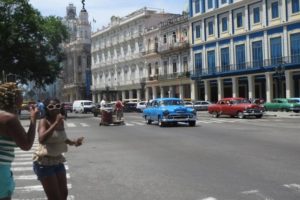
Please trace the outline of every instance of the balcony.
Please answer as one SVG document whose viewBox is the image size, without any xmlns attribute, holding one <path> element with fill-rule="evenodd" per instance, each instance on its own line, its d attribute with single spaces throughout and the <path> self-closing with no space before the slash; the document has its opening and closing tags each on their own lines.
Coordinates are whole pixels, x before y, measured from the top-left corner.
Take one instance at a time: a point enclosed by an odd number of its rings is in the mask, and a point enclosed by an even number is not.
<svg viewBox="0 0 300 200">
<path fill-rule="evenodd" d="M 168 80 L 177 79 L 181 79 L 190 78 L 190 76 L 191 72 L 189 71 L 185 71 L 187 72 L 179 72 L 168 74 L 159 75 L 158 78 L 158 80 Z"/>
<path fill-rule="evenodd" d="M 158 50 L 159 52 L 164 53 L 168 53 L 174 51 L 180 50 L 181 49 L 185 49 L 189 48 L 189 42 L 187 41 L 184 41 L 180 42 L 168 43 L 160 45 L 159 49 Z"/>
<path fill-rule="evenodd" d="M 193 79 L 202 78 L 207 78 L 219 76 L 227 76 L 239 74 L 243 74 L 261 72 L 273 71 L 280 65 L 282 65 L 287 69 L 299 68 L 300 62 L 300 54 L 297 55 L 284 57 L 282 57 L 271 59 L 267 59 L 259 61 L 241 63 L 237 64 L 222 66 L 217 66 L 213 68 L 207 68 L 192 72 L 191 78 Z"/>
<path fill-rule="evenodd" d="M 148 56 L 155 55 L 158 53 L 158 49 L 156 48 L 151 48 L 153 49 L 149 49 L 147 50 L 142 52 L 143 57 L 144 56 Z"/>
</svg>

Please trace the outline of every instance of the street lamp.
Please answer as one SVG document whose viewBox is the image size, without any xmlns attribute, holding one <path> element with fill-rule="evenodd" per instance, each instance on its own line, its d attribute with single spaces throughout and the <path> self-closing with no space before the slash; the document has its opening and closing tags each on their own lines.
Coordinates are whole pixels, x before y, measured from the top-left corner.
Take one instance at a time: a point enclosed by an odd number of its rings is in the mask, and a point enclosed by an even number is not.
<svg viewBox="0 0 300 200">
<path fill-rule="evenodd" d="M 275 72 L 274 74 L 277 80 L 277 90 L 278 98 L 282 98 L 282 81 L 284 80 L 285 74 L 285 69 L 283 64 L 284 64 L 286 63 L 282 61 L 282 62 L 279 63 L 277 67 L 275 67 Z"/>
</svg>

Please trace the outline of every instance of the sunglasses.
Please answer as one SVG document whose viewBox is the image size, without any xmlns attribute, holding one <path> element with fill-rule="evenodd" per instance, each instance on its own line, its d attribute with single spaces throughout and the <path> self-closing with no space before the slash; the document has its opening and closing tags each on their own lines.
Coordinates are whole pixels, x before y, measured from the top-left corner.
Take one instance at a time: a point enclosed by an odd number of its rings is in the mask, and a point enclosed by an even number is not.
<svg viewBox="0 0 300 200">
<path fill-rule="evenodd" d="M 47 107 L 48 110 L 61 109 L 61 104 L 54 104 L 56 105 L 52 104 L 49 104 Z"/>
</svg>

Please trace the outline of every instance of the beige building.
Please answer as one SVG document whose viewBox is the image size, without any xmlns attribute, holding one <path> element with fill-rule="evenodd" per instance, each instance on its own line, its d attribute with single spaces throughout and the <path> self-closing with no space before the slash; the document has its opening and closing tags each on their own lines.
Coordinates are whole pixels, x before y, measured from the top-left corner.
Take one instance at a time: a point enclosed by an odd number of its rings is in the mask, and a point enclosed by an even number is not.
<svg viewBox="0 0 300 200">
<path fill-rule="evenodd" d="M 105 95 L 108 100 L 125 99 L 143 99 L 145 95 L 143 90 L 145 85 L 145 80 L 148 75 L 145 66 L 145 59 L 143 56 L 145 50 L 144 45 L 144 36 L 145 30 L 156 25 L 160 22 L 174 16 L 173 14 L 164 13 L 163 11 L 153 9 L 143 8 L 121 18 L 114 16 L 111 17 L 111 23 L 106 27 L 92 34 L 92 84 L 91 89 L 94 102 L 99 102 Z"/>
</svg>

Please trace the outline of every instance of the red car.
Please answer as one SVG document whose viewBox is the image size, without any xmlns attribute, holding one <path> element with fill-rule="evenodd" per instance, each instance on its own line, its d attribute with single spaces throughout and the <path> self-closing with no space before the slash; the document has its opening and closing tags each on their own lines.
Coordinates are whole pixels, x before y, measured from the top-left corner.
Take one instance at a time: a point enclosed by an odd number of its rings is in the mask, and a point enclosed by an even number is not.
<svg viewBox="0 0 300 200">
<path fill-rule="evenodd" d="M 208 108 L 208 112 L 214 116 L 212 117 L 218 117 L 221 115 L 228 115 L 232 117 L 236 116 L 241 119 L 245 117 L 246 116 L 254 116 L 257 118 L 261 118 L 263 115 L 263 109 L 258 105 L 251 103 L 251 101 L 247 99 L 243 98 L 225 98 L 220 100 L 215 104 L 210 104 Z"/>
</svg>

